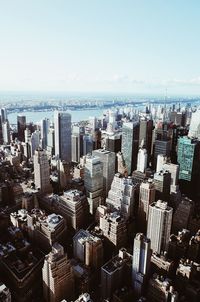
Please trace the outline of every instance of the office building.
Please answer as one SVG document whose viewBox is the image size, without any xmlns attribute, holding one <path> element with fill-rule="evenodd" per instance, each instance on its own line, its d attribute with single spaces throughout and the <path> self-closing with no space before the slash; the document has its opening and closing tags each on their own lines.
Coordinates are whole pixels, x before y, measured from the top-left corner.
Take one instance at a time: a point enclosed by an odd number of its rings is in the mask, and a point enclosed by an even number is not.
<svg viewBox="0 0 200 302">
<path fill-rule="evenodd" d="M 31 135 L 30 141 L 31 151 L 31 156 L 33 157 L 35 153 L 35 152 L 40 146 L 40 134 L 39 130 L 35 130 Z"/>
<path fill-rule="evenodd" d="M 198 111 L 192 113 L 191 122 L 190 124 L 188 136 L 191 138 L 196 138 L 200 139 L 200 109 L 196 110 Z"/>
<path fill-rule="evenodd" d="M 152 203 L 149 207 L 148 225 L 147 230 L 147 236 L 151 241 L 151 249 L 155 252 L 159 254 L 163 251 L 167 251 L 171 228 L 172 220 L 172 216 L 173 210 L 172 208 L 168 206 L 167 202 L 166 202 L 159 200 L 156 202 Z"/>
<path fill-rule="evenodd" d="M 68 162 L 71 162 L 71 116 L 69 113 L 65 112 L 55 112 L 54 115 L 54 119 L 55 139 L 55 153 L 56 157 L 62 160 L 64 160 Z"/>
<path fill-rule="evenodd" d="M 17 125 L 18 137 L 19 141 L 25 141 L 24 130 L 25 132 L 26 126 L 26 116 L 18 115 L 17 118 Z"/>
<path fill-rule="evenodd" d="M 101 267 L 103 263 L 103 247 L 102 240 L 98 237 L 93 235 L 88 231 L 82 229 L 77 232 L 73 238 L 73 254 L 75 258 L 79 260 L 84 264 L 94 269 L 97 269 Z"/>
<path fill-rule="evenodd" d="M 118 248 L 124 247 L 127 241 L 127 230 L 126 223 L 122 216 L 116 212 L 111 212 L 113 213 L 106 213 L 102 218 L 100 215 L 100 228 L 102 231 L 104 236 L 110 241 L 112 245 Z"/>
<path fill-rule="evenodd" d="M 122 153 L 120 152 L 118 152 L 117 155 L 117 172 L 124 176 L 128 176 L 128 172 L 126 167 L 124 158 Z"/>
<path fill-rule="evenodd" d="M 50 124 L 50 120 L 46 118 L 44 119 L 42 119 L 41 122 L 41 144 L 42 148 L 46 149 L 47 145 L 47 138 L 49 130 Z"/>
<path fill-rule="evenodd" d="M 133 218 L 135 202 L 135 193 L 137 186 L 133 181 L 131 177 L 126 178 L 117 173 L 114 177 L 111 187 L 110 191 L 108 192 L 108 196 L 106 199 L 106 204 L 109 210 L 112 211 L 119 211 L 123 218 L 126 220 Z"/>
<path fill-rule="evenodd" d="M 183 229 L 188 229 L 188 227 L 189 221 L 192 216 L 194 212 L 194 202 L 185 196 L 183 196 L 179 204 L 178 204 L 173 216 L 173 222 L 172 227 L 174 234 L 176 234 Z"/>
<path fill-rule="evenodd" d="M 144 290 L 144 288 L 146 284 L 146 280 L 147 278 L 150 265 L 151 253 L 150 240 L 141 233 L 138 233 L 135 238 L 134 241 L 133 252 L 132 273 L 132 279 L 134 291 L 138 298 L 139 297 L 141 296 Z"/>
<path fill-rule="evenodd" d="M 5 144 L 10 144 L 10 126 L 8 120 L 6 120 L 6 121 L 2 123 L 2 128 L 3 144 L 7 145 Z"/>
<path fill-rule="evenodd" d="M 3 123 L 7 121 L 7 112 L 6 108 L 1 108 L 0 112 L 1 118 L 1 122 Z"/>
<path fill-rule="evenodd" d="M 113 180 L 115 173 L 115 169 L 116 157 L 115 153 L 104 149 L 97 149 L 99 150 L 94 150 L 92 153 L 93 156 L 99 157 L 100 160 L 103 164 L 103 195 L 106 196 L 107 196 L 109 189 L 110 191 L 111 184 Z"/>
<path fill-rule="evenodd" d="M 179 164 L 180 168 L 179 169 L 179 176 L 180 188 L 182 192 L 192 199 L 198 199 L 196 198 L 200 196 L 200 181 L 199 183 L 200 175 L 200 162 L 199 158 L 200 146 L 200 142 L 196 139 L 192 139 L 185 136 L 184 137 L 180 137 L 178 140 L 178 156 L 177 160 Z"/>
<path fill-rule="evenodd" d="M 35 152 L 34 157 L 34 175 L 35 187 L 40 190 L 40 192 L 44 193 L 51 192 L 50 175 L 50 171 L 49 164 L 47 156 L 46 151 L 45 151 L 41 149 L 37 149 Z"/>
<path fill-rule="evenodd" d="M 137 160 L 137 171 L 142 172 L 140 173 L 144 173 L 146 168 L 147 168 L 147 161 L 148 157 L 147 155 L 147 151 L 146 149 L 141 147 L 142 148 L 139 148 Z"/>
<path fill-rule="evenodd" d="M 86 221 L 87 221 L 88 215 L 88 207 L 87 200 L 85 194 L 81 191 L 74 189 L 70 189 L 72 190 L 65 191 L 62 195 L 58 197 L 58 199 L 56 207 L 58 208 L 57 211 L 66 219 L 68 226 L 76 230 L 82 228 Z"/>
<path fill-rule="evenodd" d="M 92 154 L 93 146 L 93 138 L 91 134 L 86 134 L 84 135 L 83 136 L 83 155 Z"/>
<path fill-rule="evenodd" d="M 33 209 L 30 213 L 27 214 L 27 223 L 28 231 L 30 238 L 32 238 L 33 242 L 39 245 L 41 249 L 45 251 L 45 252 L 49 252 L 55 242 L 64 242 L 66 237 L 66 233 L 67 229 L 65 221 L 63 217 L 54 213 L 47 216 L 45 214 L 42 210 L 37 209 Z"/>
<path fill-rule="evenodd" d="M 130 279 L 131 281 L 132 261 L 132 256 L 124 249 L 120 249 L 118 255 L 110 259 L 107 263 L 102 266 L 101 271 L 101 280 L 102 298 L 111 300 L 113 294 L 116 290 L 121 288 L 126 285 L 129 285 Z"/>
<path fill-rule="evenodd" d="M 101 202 L 102 197 L 104 180 L 103 175 L 103 164 L 99 157 L 95 156 L 88 155 L 86 158 L 86 162 L 84 168 L 84 182 L 86 190 L 87 197 L 90 208 L 90 212 L 91 214 L 95 214 L 97 208 Z"/>
<path fill-rule="evenodd" d="M 105 144 L 105 149 L 109 151 L 114 152 L 116 153 L 121 151 L 121 137 L 122 137 L 121 133 L 114 133 L 110 134 L 105 134 L 104 140 Z"/>
<path fill-rule="evenodd" d="M 147 228 L 147 224 L 149 209 L 149 205 L 153 203 L 155 200 L 155 186 L 151 178 L 146 181 L 143 181 L 140 185 L 139 201 L 138 214 L 138 222 L 139 230 L 140 230 L 145 234 L 146 234 Z"/>
<path fill-rule="evenodd" d="M 123 154 L 124 159 L 126 168 L 127 168 L 128 174 L 129 176 L 135 169 L 136 171 L 137 163 L 138 146 L 139 142 L 139 125 L 137 122 L 131 123 L 133 122 L 125 122 L 127 123 L 123 123 L 122 130 L 122 146 L 121 150 Z"/>
<path fill-rule="evenodd" d="M 170 192 L 171 178 L 171 174 L 169 171 L 165 170 L 162 170 L 154 174 L 154 181 L 156 192 L 156 199 L 161 199 L 165 201 L 169 201 L 170 197 Z"/>
<path fill-rule="evenodd" d="M 147 117 L 143 117 L 140 119 L 139 132 L 139 145 L 141 145 L 142 141 L 147 151 L 148 156 L 151 152 L 152 133 L 153 127 L 153 120 L 146 118 Z"/>
<path fill-rule="evenodd" d="M 45 259 L 42 271 L 43 281 L 43 292 L 45 301 L 52 302 L 59 302 L 65 298 L 71 300 L 74 295 L 74 278 L 72 268 L 70 262 L 67 258 L 67 256 L 64 252 L 64 248 L 59 244 L 55 243 L 52 248 L 52 250 L 45 258 Z"/>
</svg>

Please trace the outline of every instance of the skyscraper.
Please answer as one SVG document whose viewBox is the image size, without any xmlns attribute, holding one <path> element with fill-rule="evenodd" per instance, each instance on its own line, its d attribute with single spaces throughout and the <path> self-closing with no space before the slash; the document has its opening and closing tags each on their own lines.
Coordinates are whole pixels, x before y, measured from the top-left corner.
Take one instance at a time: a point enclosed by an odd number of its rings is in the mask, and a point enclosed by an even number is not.
<svg viewBox="0 0 200 302">
<path fill-rule="evenodd" d="M 198 111 L 192 113 L 192 115 L 189 131 L 188 136 L 191 138 L 196 138 L 200 139 L 200 109 L 196 110 Z"/>
<path fill-rule="evenodd" d="M 147 236 L 151 241 L 151 249 L 159 254 L 162 252 L 167 251 L 168 244 L 170 236 L 171 227 L 172 221 L 172 216 L 173 210 L 172 208 L 168 206 L 167 202 L 166 202 L 159 200 L 156 202 L 152 203 L 149 207 L 148 225 L 147 230 Z"/>
<path fill-rule="evenodd" d="M 126 167 L 129 175 L 131 174 L 133 170 L 136 170 L 137 162 L 138 147 L 139 137 L 139 125 L 137 122 L 131 123 L 133 122 L 124 122 L 122 128 L 122 151 L 125 162 Z"/>
<path fill-rule="evenodd" d="M 38 149 L 35 151 L 34 158 L 34 179 L 36 188 L 39 188 L 42 193 L 49 192 L 51 191 L 50 178 L 49 164 L 48 159 L 46 153 L 46 151 L 42 149 Z"/>
<path fill-rule="evenodd" d="M 18 115 L 17 118 L 17 124 L 18 138 L 20 141 L 24 141 L 25 139 L 24 132 L 26 128 L 26 116 Z"/>
<path fill-rule="evenodd" d="M 59 302 L 64 298 L 72 300 L 74 293 L 74 278 L 72 268 L 69 260 L 68 260 L 63 248 L 60 244 L 56 243 L 53 246 L 52 251 L 47 255 L 45 259 L 44 264 L 42 271 L 43 279 L 43 290 L 45 301 L 52 302 Z"/>
<path fill-rule="evenodd" d="M 89 156 L 89 154 L 86 158 L 86 163 L 84 169 L 84 180 L 88 201 L 88 202 L 90 206 L 90 212 L 91 214 L 95 214 L 96 210 L 100 203 L 102 194 L 103 186 L 103 163 L 101 162 L 99 157 L 93 156 Z"/>
<path fill-rule="evenodd" d="M 70 162 L 71 162 L 71 116 L 69 113 L 65 112 L 55 112 L 54 117 L 55 138 L 55 154 L 57 158 Z"/>
<path fill-rule="evenodd" d="M 150 264 L 151 254 L 150 240 L 141 233 L 138 233 L 135 238 L 134 241 L 133 253 L 132 272 L 132 278 L 134 290 L 137 296 L 140 297 L 142 294 L 145 285 L 148 272 Z"/>
<path fill-rule="evenodd" d="M 103 195 L 106 197 L 111 186 L 115 173 L 115 167 L 116 157 L 115 153 L 107 150 L 101 149 L 97 149 L 99 150 L 95 150 L 91 153 L 95 156 L 99 157 L 100 160 L 103 164 Z"/>
<path fill-rule="evenodd" d="M 137 171 L 142 172 L 140 173 L 144 173 L 146 168 L 147 168 L 147 150 L 144 148 L 140 148 L 138 152 L 137 163 Z"/>
<path fill-rule="evenodd" d="M 147 224 L 149 209 L 149 205 L 153 203 L 155 200 L 155 186 L 151 178 L 147 181 L 145 181 L 141 183 L 140 188 L 139 200 L 138 217 L 138 221 L 139 229 L 145 234 L 146 234 L 147 228 Z"/>
<path fill-rule="evenodd" d="M 49 129 L 50 123 L 49 119 L 45 118 L 46 119 L 42 119 L 41 122 L 41 140 L 42 148 L 46 149 L 47 145 L 47 137 Z"/>
<path fill-rule="evenodd" d="M 82 229 L 77 232 L 73 238 L 73 248 L 74 256 L 75 258 L 80 260 L 81 261 L 86 265 L 91 267 L 97 269 L 101 267 L 103 262 L 103 244 L 101 239 L 95 236 L 94 236 L 88 231 Z"/>
<path fill-rule="evenodd" d="M 187 195 L 191 198 L 195 198 L 195 199 L 200 196 L 200 141 L 196 139 L 192 139 L 185 136 L 184 137 L 180 137 L 178 141 L 178 158 L 177 160 L 180 166 L 179 175 L 180 187 L 183 193 Z"/>
<path fill-rule="evenodd" d="M 133 218 L 135 202 L 135 193 L 137 186 L 133 181 L 131 177 L 125 178 L 127 177 L 122 177 L 118 172 L 114 177 L 112 183 L 111 188 L 106 199 L 106 206 L 107 204 L 109 210 L 114 211 L 118 210 L 125 220 L 132 218 Z"/>
</svg>

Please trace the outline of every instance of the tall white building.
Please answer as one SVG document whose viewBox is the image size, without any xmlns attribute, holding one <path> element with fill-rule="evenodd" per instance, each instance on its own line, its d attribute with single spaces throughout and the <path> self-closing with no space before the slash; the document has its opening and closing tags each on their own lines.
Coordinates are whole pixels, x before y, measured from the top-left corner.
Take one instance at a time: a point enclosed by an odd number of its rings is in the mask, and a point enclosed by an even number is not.
<svg viewBox="0 0 200 302">
<path fill-rule="evenodd" d="M 192 138 L 192 137 L 200 139 L 200 109 L 196 110 L 198 111 L 192 113 L 192 115 L 189 131 L 188 136 Z"/>
<path fill-rule="evenodd" d="M 145 285 L 146 279 L 150 265 L 151 253 L 151 245 L 150 240 L 141 233 L 138 233 L 135 238 L 134 241 L 133 253 L 132 272 L 132 278 L 134 291 L 139 298 L 142 294 L 143 289 L 144 285 Z"/>
<path fill-rule="evenodd" d="M 6 120 L 6 121 L 2 123 L 2 127 L 3 143 L 5 144 L 9 144 L 10 142 L 10 126 L 8 120 Z"/>
<path fill-rule="evenodd" d="M 55 153 L 56 157 L 71 163 L 71 116 L 69 113 L 65 112 L 55 112 L 54 117 L 55 140 Z"/>
<path fill-rule="evenodd" d="M 118 172 L 114 177 L 111 187 L 111 188 L 106 199 L 106 204 L 111 211 L 119 211 L 122 216 L 126 220 L 129 218 L 133 217 L 134 203 L 135 199 L 134 198 L 136 187 L 136 186 L 133 182 L 131 177 L 125 178 L 127 177 L 122 177 Z"/>
<path fill-rule="evenodd" d="M 148 225 L 147 230 L 147 236 L 151 241 L 151 249 L 155 252 L 159 254 L 162 252 L 167 251 L 168 243 L 169 241 L 171 228 L 172 220 L 173 209 L 172 208 L 168 206 L 167 202 L 166 202 L 159 200 L 156 202 L 152 203 L 149 207 Z"/>
<path fill-rule="evenodd" d="M 147 168 L 147 150 L 144 148 L 140 148 L 138 152 L 137 165 L 137 171 L 144 173 L 146 168 Z"/>
<path fill-rule="evenodd" d="M 96 210 L 100 203 L 102 195 L 103 187 L 103 164 L 100 160 L 100 158 L 96 156 L 92 156 L 88 155 L 86 158 L 86 161 L 84 169 L 84 182 L 86 190 L 88 202 L 90 207 L 90 212 L 91 214 L 95 214 Z"/>
<path fill-rule="evenodd" d="M 95 156 L 99 157 L 100 160 L 103 164 L 103 193 L 104 197 L 106 197 L 111 187 L 112 182 L 115 174 L 115 167 L 116 157 L 115 153 L 104 149 L 97 149 L 99 150 L 95 150 L 91 153 Z"/>
<path fill-rule="evenodd" d="M 45 301 L 52 302 L 59 302 L 65 298 L 71 300 L 74 294 L 74 278 L 72 268 L 69 260 L 68 260 L 63 248 L 60 244 L 56 243 L 53 246 L 52 251 L 47 255 L 45 259 L 44 264 L 42 271 L 43 279 L 43 290 Z"/>
<path fill-rule="evenodd" d="M 34 179 L 36 188 L 41 189 L 39 190 L 43 193 L 49 192 L 51 191 L 50 178 L 49 164 L 47 156 L 46 151 L 42 149 L 38 149 L 35 151 L 34 158 Z"/>
</svg>

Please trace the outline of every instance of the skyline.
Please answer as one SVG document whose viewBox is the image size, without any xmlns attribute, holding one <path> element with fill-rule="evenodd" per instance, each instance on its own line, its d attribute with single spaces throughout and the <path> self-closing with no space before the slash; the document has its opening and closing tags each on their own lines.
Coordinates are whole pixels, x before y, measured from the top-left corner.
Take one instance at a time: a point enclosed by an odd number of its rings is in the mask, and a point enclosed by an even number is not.
<svg viewBox="0 0 200 302">
<path fill-rule="evenodd" d="M 165 3 L 161 1 L 112 1 L 93 1 L 89 0 L 81 1 L 43 1 L 41 4 L 38 0 L 29 2 L 22 1 L 0 1 L 0 34 L 1 38 L 0 65 L 0 93 L 8 92 L 51 93 L 56 92 L 69 94 L 91 93 L 137 95 L 165 95 L 166 88 L 168 96 L 177 95 L 200 95 L 200 74 L 199 49 L 200 43 L 197 38 L 200 32 L 198 24 L 198 16 L 200 5 L 198 1 L 189 2 L 176 0 Z"/>
</svg>

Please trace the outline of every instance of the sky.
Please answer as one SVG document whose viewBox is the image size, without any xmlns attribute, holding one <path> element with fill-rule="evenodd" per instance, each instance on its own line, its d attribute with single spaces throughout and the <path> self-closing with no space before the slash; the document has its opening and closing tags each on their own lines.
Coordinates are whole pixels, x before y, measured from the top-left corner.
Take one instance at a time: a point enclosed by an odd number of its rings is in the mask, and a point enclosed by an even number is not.
<svg viewBox="0 0 200 302">
<path fill-rule="evenodd" d="M 135 94 L 140 93 L 144 94 L 179 95 L 200 95 L 200 0 L 194 0 L 99 0 L 0 0 L 0 92 L 8 91 L 79 92 L 91 92 Z"/>
</svg>

